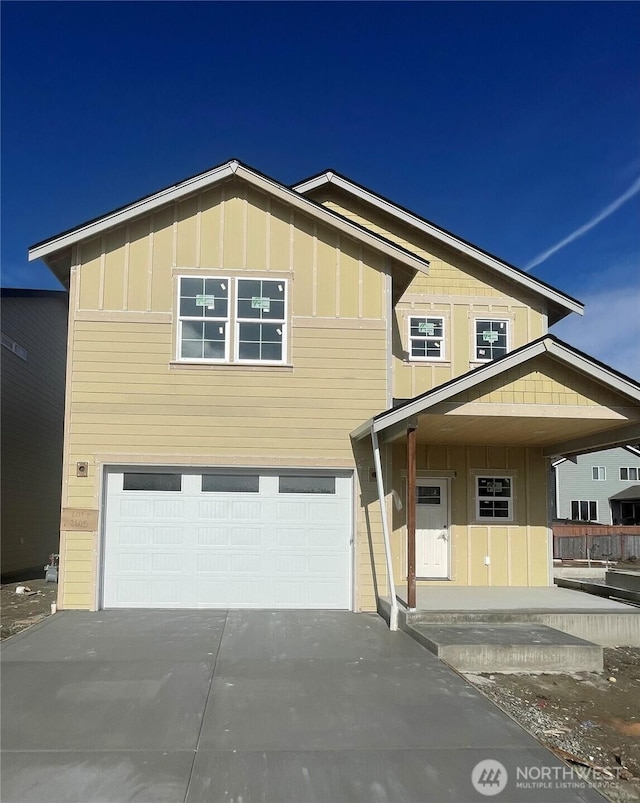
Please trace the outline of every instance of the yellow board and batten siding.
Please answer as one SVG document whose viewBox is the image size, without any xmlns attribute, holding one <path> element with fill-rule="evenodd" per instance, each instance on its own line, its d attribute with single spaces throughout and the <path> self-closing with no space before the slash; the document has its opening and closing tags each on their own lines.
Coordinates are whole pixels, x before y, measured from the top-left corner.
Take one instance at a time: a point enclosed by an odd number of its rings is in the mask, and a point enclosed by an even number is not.
<svg viewBox="0 0 640 803">
<path fill-rule="evenodd" d="M 357 468 L 348 432 L 387 406 L 385 271 L 384 257 L 240 182 L 227 182 L 79 245 L 71 287 L 72 321 L 63 498 L 63 508 L 100 508 L 100 473 L 104 464 L 307 466 Z M 175 304 L 178 274 L 241 275 L 246 271 L 268 273 L 289 279 L 290 366 L 187 365 L 176 362 Z M 62 532 L 61 607 L 93 608 L 97 600 L 98 538 L 96 533 Z M 384 579 L 382 543 L 374 544 L 376 570 L 372 571 L 368 536 L 356 538 L 356 608 L 375 609 L 375 574 Z M 358 513 L 356 526 L 380 540 L 380 521 L 375 504 Z M 358 456 L 359 474 L 367 476 L 371 447 Z M 89 462 L 88 477 L 77 477 L 76 463 Z"/>
<path fill-rule="evenodd" d="M 420 231 L 361 201 L 334 187 L 322 187 L 309 195 L 328 208 L 378 234 L 429 261 L 429 273 L 415 276 L 396 305 L 393 350 L 393 395 L 397 398 L 411 398 L 466 372 L 479 364 L 474 359 L 474 319 L 486 317 L 509 320 L 511 351 L 547 333 L 547 322 L 545 301 L 461 254 L 457 253 Z M 442 360 L 425 362 L 409 360 L 408 319 L 411 314 L 443 316 L 445 324 L 445 354 Z"/>
<path fill-rule="evenodd" d="M 416 457 L 418 476 L 435 476 L 439 472 L 450 478 L 450 514 L 451 571 L 449 580 L 430 580 L 428 585 L 519 586 L 549 585 L 547 510 L 547 468 L 540 449 L 500 446 L 440 446 L 418 445 Z M 514 479 L 514 520 L 507 523 L 480 523 L 475 521 L 475 475 L 484 471 L 494 474 L 502 471 Z M 396 582 L 401 583 L 406 580 L 406 506 L 399 510 L 394 505 L 392 515 L 392 555 Z M 406 499 L 406 473 L 401 468 L 405 463 L 405 446 L 395 445 L 393 449 L 393 469 L 389 491 L 395 490 L 402 499 Z M 489 565 L 485 565 L 485 557 L 489 557 Z"/>
</svg>

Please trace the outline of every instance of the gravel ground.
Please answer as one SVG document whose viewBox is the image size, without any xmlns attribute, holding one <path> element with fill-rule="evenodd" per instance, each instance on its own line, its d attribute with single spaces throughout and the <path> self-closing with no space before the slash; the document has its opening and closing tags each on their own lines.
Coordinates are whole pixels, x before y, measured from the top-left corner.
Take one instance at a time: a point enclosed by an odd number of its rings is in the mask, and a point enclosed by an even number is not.
<svg viewBox="0 0 640 803">
<path fill-rule="evenodd" d="M 56 602 L 58 587 L 56 583 L 46 583 L 43 577 L 31 577 L 21 581 L 5 584 L 0 587 L 0 608 L 1 612 L 0 629 L 0 639 L 4 639 L 21 631 L 30 626 L 35 624 L 51 614 L 51 604 Z M 14 592 L 18 586 L 26 586 L 36 593 L 19 595 Z"/>
<path fill-rule="evenodd" d="M 595 784 L 603 794 L 616 803 L 640 802 L 640 648 L 620 647 L 604 650 L 605 671 L 601 674 L 589 673 L 563 674 L 523 674 L 465 675 L 477 688 L 546 746 L 575 768 L 588 773 L 596 767 L 609 772 L 595 772 L 604 782 Z M 572 762 L 567 753 L 577 760 Z"/>
</svg>

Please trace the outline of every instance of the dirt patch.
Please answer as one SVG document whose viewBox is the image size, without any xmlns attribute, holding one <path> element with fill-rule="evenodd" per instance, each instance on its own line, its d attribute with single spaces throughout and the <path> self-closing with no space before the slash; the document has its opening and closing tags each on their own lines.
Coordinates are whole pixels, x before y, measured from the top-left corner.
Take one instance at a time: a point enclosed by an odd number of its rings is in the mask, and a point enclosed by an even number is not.
<svg viewBox="0 0 640 803">
<path fill-rule="evenodd" d="M 552 674 L 524 675 L 520 674 L 464 675 L 481 691 L 540 741 L 586 777 L 591 777 L 602 793 L 617 803 L 640 801 L 640 648 L 619 647 L 604 650 L 605 671 L 601 674 L 579 673 L 570 675 Z M 583 764 L 571 761 L 567 754 L 580 760 Z"/>
<path fill-rule="evenodd" d="M 42 578 L 38 577 L 5 584 L 0 587 L 0 608 L 1 612 L 0 631 L 0 639 L 4 639 L 17 633 L 35 624 L 51 614 L 51 605 L 56 602 L 58 587 L 56 583 L 48 583 Z M 17 587 L 24 586 L 36 593 L 20 595 L 15 593 Z"/>
</svg>

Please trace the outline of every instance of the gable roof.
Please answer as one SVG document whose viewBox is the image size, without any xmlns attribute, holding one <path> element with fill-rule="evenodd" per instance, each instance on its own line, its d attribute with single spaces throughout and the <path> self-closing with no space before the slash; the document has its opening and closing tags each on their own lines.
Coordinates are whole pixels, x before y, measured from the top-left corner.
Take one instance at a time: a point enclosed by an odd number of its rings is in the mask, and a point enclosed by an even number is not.
<svg viewBox="0 0 640 803">
<path fill-rule="evenodd" d="M 562 341 L 553 335 L 547 334 L 493 361 L 472 370 L 397 406 L 382 412 L 365 422 L 351 433 L 351 437 L 358 440 L 369 435 L 371 431 L 380 432 L 424 412 L 430 408 L 505 372 L 546 353 L 585 375 L 640 404 L 640 383 L 620 373 Z M 640 424 L 634 426 L 636 436 L 629 436 L 627 440 L 632 441 L 640 435 Z"/>
<path fill-rule="evenodd" d="M 233 159 L 209 170 L 186 179 L 140 199 L 31 246 L 28 252 L 29 262 L 41 258 L 46 261 L 55 255 L 70 249 L 72 245 L 129 221 L 141 215 L 148 214 L 160 207 L 183 198 L 234 176 L 314 217 L 327 225 L 348 235 L 368 246 L 420 272 L 428 273 L 429 262 L 387 239 L 307 198 L 273 179 Z"/>
<path fill-rule="evenodd" d="M 332 185 L 388 214 L 393 217 L 429 235 L 439 242 L 473 259 L 515 283 L 537 294 L 545 297 L 549 303 L 550 324 L 556 323 L 572 311 L 583 315 L 584 305 L 580 302 L 539 279 L 485 251 L 475 245 L 440 227 L 428 220 L 361 185 L 330 169 L 297 183 L 292 188 L 303 195 L 325 185 Z"/>
</svg>

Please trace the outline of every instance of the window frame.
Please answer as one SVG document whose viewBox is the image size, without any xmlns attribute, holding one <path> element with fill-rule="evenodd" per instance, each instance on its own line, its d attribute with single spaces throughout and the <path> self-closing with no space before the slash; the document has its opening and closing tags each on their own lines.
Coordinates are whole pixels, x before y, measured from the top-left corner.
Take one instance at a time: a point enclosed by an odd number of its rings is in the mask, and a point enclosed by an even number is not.
<svg viewBox="0 0 640 803">
<path fill-rule="evenodd" d="M 288 280 L 266 276 L 255 277 L 251 276 L 237 276 L 233 278 L 234 294 L 233 298 L 234 356 L 233 362 L 239 364 L 278 365 L 286 364 L 288 349 Z M 238 310 L 239 302 L 239 284 L 243 281 L 269 281 L 282 284 L 284 288 L 283 309 L 283 319 L 266 319 L 260 318 L 254 319 L 240 318 Z M 250 323 L 280 325 L 282 329 L 281 354 L 281 360 L 245 359 L 241 359 L 239 355 L 240 349 L 240 326 L 244 323 Z"/>
<path fill-rule="evenodd" d="M 511 319 L 503 317 L 488 317 L 474 317 L 474 322 L 472 335 L 473 349 L 473 362 L 488 363 L 506 355 L 511 350 Z M 478 328 L 481 323 L 488 324 L 492 324 L 496 323 L 505 325 L 505 353 L 498 356 L 483 357 L 478 354 Z M 487 344 L 487 347 L 493 351 L 493 344 Z"/>
<path fill-rule="evenodd" d="M 571 521 L 592 522 L 598 522 L 598 500 L 578 499 L 579 500 L 572 499 L 570 502 Z M 587 518 L 582 518 L 581 512 L 582 508 L 582 505 L 587 505 Z M 573 513 L 574 505 L 577 505 L 577 510 L 579 515 L 574 517 Z M 595 510 L 595 516 L 591 517 L 592 510 Z"/>
<path fill-rule="evenodd" d="M 592 481 L 606 481 L 606 466 L 592 466 Z"/>
<path fill-rule="evenodd" d="M 626 466 L 619 468 L 619 477 L 620 481 L 627 482 L 638 482 L 639 477 L 640 473 L 640 468 L 635 466 Z M 635 472 L 635 479 L 629 476 L 631 472 Z M 627 476 L 623 478 L 623 472 L 626 472 Z"/>
<path fill-rule="evenodd" d="M 414 362 L 441 362 L 446 360 L 446 341 L 445 316 L 442 314 L 426 314 L 411 314 L 407 316 L 407 337 L 408 353 L 409 361 Z M 440 321 L 440 325 L 442 332 L 442 336 L 430 335 L 412 335 L 412 321 L 421 319 L 427 322 L 431 319 Z M 440 352 L 438 356 L 429 355 L 423 356 L 412 354 L 412 347 L 414 342 L 436 342 L 440 343 Z"/>
<path fill-rule="evenodd" d="M 235 365 L 277 367 L 289 365 L 289 288 L 291 277 L 250 272 L 246 275 L 221 274 L 205 272 L 196 274 L 191 270 L 178 271 L 174 269 L 177 286 L 175 292 L 175 362 L 180 364 L 195 365 Z M 239 286 L 240 281 L 272 281 L 283 285 L 284 305 L 283 319 L 241 319 L 238 314 Z M 182 283 L 184 279 L 214 280 L 227 283 L 227 306 L 226 317 L 181 315 Z M 247 359 L 240 359 L 240 327 L 241 323 L 259 323 L 274 324 L 280 327 L 282 332 L 281 360 L 270 360 L 257 358 Z M 183 323 L 186 321 L 217 323 L 225 326 L 224 357 L 216 358 L 182 356 L 183 344 Z"/>
<path fill-rule="evenodd" d="M 496 473 L 484 471 L 477 471 L 473 476 L 475 516 L 475 522 L 484 523 L 490 522 L 501 523 L 510 522 L 515 522 L 516 481 L 516 475 L 509 473 Z M 480 480 L 502 481 L 509 480 L 509 497 L 501 497 L 480 495 Z M 484 501 L 490 501 L 492 500 L 507 501 L 507 516 L 483 515 L 480 508 L 480 503 Z"/>
</svg>

